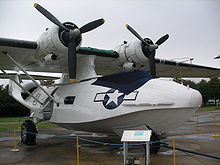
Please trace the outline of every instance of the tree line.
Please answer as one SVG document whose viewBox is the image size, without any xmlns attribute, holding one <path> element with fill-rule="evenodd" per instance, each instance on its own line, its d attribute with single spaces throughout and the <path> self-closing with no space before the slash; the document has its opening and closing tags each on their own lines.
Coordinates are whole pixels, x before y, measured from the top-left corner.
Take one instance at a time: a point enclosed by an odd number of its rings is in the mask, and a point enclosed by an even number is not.
<svg viewBox="0 0 220 165">
<path fill-rule="evenodd" d="M 185 85 L 189 85 L 190 87 L 195 89 L 199 91 L 202 95 L 203 99 L 203 105 L 205 106 L 210 105 L 210 103 L 217 105 L 219 102 L 220 104 L 220 79 L 218 78 L 211 78 L 209 81 L 203 80 L 197 83 L 193 81 L 189 80 L 185 80 L 180 78 L 174 78 L 174 81 L 181 83 Z M 10 96 L 8 94 L 8 85 L 4 87 L 3 85 L 0 85 L 0 117 L 5 116 L 25 116 L 30 115 L 30 111 L 25 107 L 16 101 Z"/>
<path fill-rule="evenodd" d="M 13 117 L 22 116 L 26 116 L 30 115 L 30 113 L 29 109 L 25 107 L 21 104 L 19 103 L 10 96 L 8 94 L 8 85 L 4 87 L 3 85 L 0 85 L 0 117 Z"/>
</svg>

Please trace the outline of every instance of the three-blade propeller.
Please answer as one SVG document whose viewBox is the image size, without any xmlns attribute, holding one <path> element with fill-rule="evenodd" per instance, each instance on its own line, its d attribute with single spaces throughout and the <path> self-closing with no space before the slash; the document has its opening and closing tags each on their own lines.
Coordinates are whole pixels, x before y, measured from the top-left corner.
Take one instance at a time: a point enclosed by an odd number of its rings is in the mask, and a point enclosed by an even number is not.
<svg viewBox="0 0 220 165">
<path fill-rule="evenodd" d="M 82 34 L 90 31 L 104 24 L 105 20 L 103 19 L 99 19 L 91 22 L 85 25 L 80 28 L 70 29 L 62 24 L 59 20 L 48 11 L 40 5 L 36 3 L 35 2 L 34 6 L 37 10 L 52 22 L 60 28 L 66 31 L 67 32 L 68 40 L 68 61 L 69 79 L 72 83 L 73 82 L 76 80 L 76 63 L 77 65 L 76 50 L 77 46 L 76 42 L 76 38 Z"/>
<path fill-rule="evenodd" d="M 156 73 L 155 58 L 155 50 L 163 43 L 169 38 L 169 35 L 167 34 L 163 36 L 154 44 L 151 40 L 147 39 L 146 40 L 141 37 L 132 27 L 127 24 L 126 23 L 126 28 L 141 41 L 145 51 L 144 53 L 145 55 L 149 60 L 149 66 L 151 74 L 154 77 L 156 77 Z"/>
</svg>

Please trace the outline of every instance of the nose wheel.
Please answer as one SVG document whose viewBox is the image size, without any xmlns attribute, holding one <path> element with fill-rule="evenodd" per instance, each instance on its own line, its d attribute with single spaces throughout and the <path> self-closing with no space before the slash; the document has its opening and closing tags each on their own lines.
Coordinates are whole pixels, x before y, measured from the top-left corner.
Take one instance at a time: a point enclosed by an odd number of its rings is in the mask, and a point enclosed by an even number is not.
<svg viewBox="0 0 220 165">
<path fill-rule="evenodd" d="M 22 125 L 21 128 L 21 143 L 22 143 L 29 146 L 36 145 L 36 136 L 38 132 L 35 125 L 33 121 L 29 120 L 25 120 Z"/>
</svg>

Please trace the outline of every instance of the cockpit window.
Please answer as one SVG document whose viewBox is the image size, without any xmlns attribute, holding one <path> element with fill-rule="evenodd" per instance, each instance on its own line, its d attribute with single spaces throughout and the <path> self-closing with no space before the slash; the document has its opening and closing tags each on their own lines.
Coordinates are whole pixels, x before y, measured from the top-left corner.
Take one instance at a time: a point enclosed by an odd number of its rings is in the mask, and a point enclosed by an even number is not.
<svg viewBox="0 0 220 165">
<path fill-rule="evenodd" d="M 67 96 L 64 100 L 64 104 L 73 104 L 75 99 L 75 96 Z"/>
</svg>

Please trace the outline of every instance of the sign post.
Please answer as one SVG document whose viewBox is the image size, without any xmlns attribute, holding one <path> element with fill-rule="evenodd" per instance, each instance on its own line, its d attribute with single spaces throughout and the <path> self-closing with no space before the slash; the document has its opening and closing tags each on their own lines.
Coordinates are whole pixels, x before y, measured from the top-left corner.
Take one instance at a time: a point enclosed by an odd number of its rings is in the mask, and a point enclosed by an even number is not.
<svg viewBox="0 0 220 165">
<path fill-rule="evenodd" d="M 123 142 L 124 152 L 124 165 L 126 165 L 128 154 L 128 142 L 146 142 L 146 156 L 145 154 L 146 158 L 145 161 L 146 165 L 149 165 L 150 161 L 149 143 L 150 142 L 151 132 L 152 134 L 151 130 L 125 130 L 123 133 L 121 140 Z"/>
</svg>

